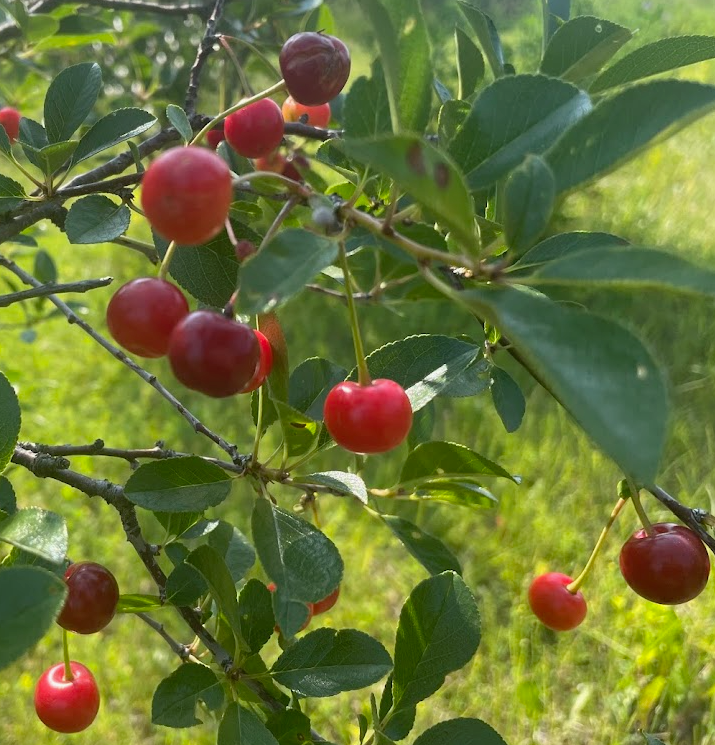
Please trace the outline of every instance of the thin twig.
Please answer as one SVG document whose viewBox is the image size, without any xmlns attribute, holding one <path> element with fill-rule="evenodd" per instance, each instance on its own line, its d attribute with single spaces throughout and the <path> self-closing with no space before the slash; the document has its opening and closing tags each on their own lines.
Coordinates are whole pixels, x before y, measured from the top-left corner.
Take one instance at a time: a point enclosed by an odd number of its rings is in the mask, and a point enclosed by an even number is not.
<svg viewBox="0 0 715 745">
<path fill-rule="evenodd" d="M 661 503 L 675 515 L 686 525 L 695 532 L 710 550 L 715 554 L 715 538 L 702 526 L 702 519 L 707 513 L 702 510 L 690 508 L 684 505 L 677 500 L 660 487 L 656 485 L 647 488 Z"/>
<path fill-rule="evenodd" d="M 206 61 L 212 52 L 217 39 L 216 33 L 217 25 L 224 11 L 225 0 L 215 0 L 213 9 L 207 21 L 203 37 L 198 47 L 196 57 L 190 71 L 189 82 L 185 99 L 184 110 L 190 118 L 195 113 L 199 89 L 199 81 L 201 73 Z"/>
<path fill-rule="evenodd" d="M 285 122 L 284 127 L 284 134 L 297 136 L 323 141 L 340 138 L 344 136 L 344 131 L 318 128 L 310 125 L 299 122 Z"/>
<path fill-rule="evenodd" d="M 160 635 L 166 642 L 175 654 L 179 656 L 182 661 L 188 660 L 191 656 L 190 647 L 177 641 L 166 632 L 164 625 L 158 622 L 145 612 L 138 612 L 133 614 L 143 621 Z"/>
<path fill-rule="evenodd" d="M 34 298 L 43 297 L 51 294 L 66 293 L 82 293 L 108 285 L 113 281 L 113 277 L 104 277 L 104 278 L 84 280 L 75 282 L 65 283 L 49 283 L 30 289 L 3 295 L 0 295 L 0 307 L 6 307 L 14 303 Z"/>
</svg>

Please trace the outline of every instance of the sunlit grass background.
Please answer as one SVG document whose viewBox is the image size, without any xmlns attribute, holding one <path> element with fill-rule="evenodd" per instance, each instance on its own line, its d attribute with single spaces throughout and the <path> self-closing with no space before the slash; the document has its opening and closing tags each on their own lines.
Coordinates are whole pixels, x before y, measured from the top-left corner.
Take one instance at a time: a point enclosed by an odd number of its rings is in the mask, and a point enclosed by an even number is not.
<svg viewBox="0 0 715 745">
<path fill-rule="evenodd" d="M 658 733 L 670 745 L 715 744 L 715 632 L 713 587 L 689 605 L 673 609 L 646 603 L 627 589 L 618 570 L 618 548 L 637 523 L 627 508 L 585 589 L 590 613 L 578 631 L 558 636 L 538 625 L 526 606 L 526 589 L 533 574 L 549 569 L 575 573 L 582 566 L 614 502 L 618 471 L 601 456 L 550 399 L 524 379 L 529 395 L 525 422 L 515 435 L 506 435 L 487 397 L 439 402 L 436 437 L 462 442 L 524 477 L 522 486 L 494 484 L 501 503 L 494 509 L 477 512 L 432 505 L 401 509 L 425 529 L 441 535 L 462 561 L 467 581 L 477 595 L 483 619 L 483 641 L 474 662 L 449 679 L 438 695 L 419 707 L 416 732 L 448 716 L 477 716 L 491 723 L 511 745 L 619 744 L 636 742 L 639 726 Z M 57 318 L 38 326 L 32 344 L 21 339 L 22 313 L 15 307 L 0 314 L 0 368 L 17 386 L 23 410 L 22 439 L 53 443 L 85 443 L 100 437 L 110 446 L 150 446 L 159 438 L 177 450 L 214 453 L 154 391 L 111 358 L 78 329 Z M 33 684 L 42 670 L 62 657 L 59 629 L 0 677 L 0 744 L 7 745 L 58 743 L 204 744 L 215 741 L 215 722 L 178 732 L 150 725 L 152 690 L 178 663 L 160 639 L 137 619 L 124 615 L 101 634 L 73 639 L 72 655 L 96 672 L 104 702 L 97 721 L 87 732 L 70 737 L 50 733 L 35 719 L 32 701 Z M 715 260 L 711 219 L 715 190 L 710 172 L 715 159 L 714 119 L 710 116 L 561 206 L 560 227 L 613 231 L 638 243 L 663 245 L 707 266 Z M 674 415 L 659 481 L 687 504 L 711 509 L 714 490 L 715 347 L 712 302 L 650 293 L 635 298 L 614 294 L 590 299 L 591 306 L 640 331 L 670 373 Z M 392 648 L 397 617 L 406 595 L 426 574 L 380 525 L 354 505 L 322 496 L 319 507 L 324 529 L 339 546 L 347 566 L 340 602 L 324 619 L 329 626 L 363 628 Z M 113 510 L 55 482 L 37 480 L 19 468 L 8 471 L 21 506 L 42 505 L 60 512 L 69 521 L 71 558 L 98 560 L 113 569 L 124 592 L 152 592 L 153 586 L 123 537 Z M 319 296 L 301 296 L 282 314 L 293 363 L 319 354 L 351 367 L 352 350 L 343 307 Z M 641 30 L 632 45 L 673 33 L 715 33 L 715 15 L 708 0 L 679 4 L 626 0 L 616 3 L 574 3 L 579 8 Z M 57 260 L 63 280 L 113 274 L 116 284 L 149 271 L 143 259 L 118 246 L 72 246 L 51 227 L 40 233 L 40 244 Z M 367 348 L 414 332 L 470 333 L 470 319 L 434 306 L 414 306 L 399 316 L 374 307 L 363 312 Z M 254 436 L 246 400 L 212 402 L 173 384 L 163 361 L 147 364 L 208 424 L 247 451 Z M 502 19 L 508 55 L 521 71 L 533 68 L 539 49 L 538 3 L 492 2 L 489 9 Z M 305 704 L 316 728 L 337 743 L 357 742 L 356 714 L 370 711 L 367 691 Z M 252 496 L 241 484 L 217 512 L 247 532 Z M 127 467 L 109 460 L 74 458 L 73 468 L 122 482 L 129 474 Z M 335 4 L 338 31 L 350 38 L 367 31 L 356 7 Z M 404 451 L 371 463 L 372 485 L 388 486 L 396 476 Z M 87 320 L 102 331 L 110 287 L 86 295 Z M 449 82 L 451 26 L 435 46 L 445 82 Z M 679 74 L 715 84 L 715 63 L 703 63 Z M 447 0 L 425 2 L 433 22 L 445 23 Z M 159 614 L 182 640 L 191 641 L 169 610 Z M 364 49 L 356 53 L 357 70 L 366 70 L 370 57 Z M 347 467 L 348 459 L 332 451 L 331 468 Z M 652 518 L 668 517 L 653 501 L 646 502 Z M 159 539 L 158 526 L 147 518 L 147 537 Z M 285 494 L 280 503 L 290 509 L 294 495 Z"/>
</svg>

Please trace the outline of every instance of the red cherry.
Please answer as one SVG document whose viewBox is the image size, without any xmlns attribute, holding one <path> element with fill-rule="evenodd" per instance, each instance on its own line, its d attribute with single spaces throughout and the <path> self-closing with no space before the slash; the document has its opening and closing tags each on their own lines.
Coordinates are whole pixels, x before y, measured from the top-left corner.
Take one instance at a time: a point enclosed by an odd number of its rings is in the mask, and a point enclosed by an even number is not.
<svg viewBox="0 0 715 745">
<path fill-rule="evenodd" d="M 139 356 L 149 358 L 161 357 L 167 353 L 171 333 L 178 322 L 188 314 L 189 308 L 186 298 L 176 286 L 160 278 L 139 278 L 126 283 L 112 297 L 108 305 L 106 314 L 108 327 L 112 336 L 122 347 Z"/>
<path fill-rule="evenodd" d="M 206 134 L 207 141 L 212 150 L 216 150 L 221 141 L 225 140 L 224 126 L 224 122 L 222 121 L 218 124 Z"/>
<path fill-rule="evenodd" d="M 341 40 L 329 35 L 313 32 L 301 32 L 290 37 L 282 47 L 279 57 L 280 68 L 289 93 L 296 102 L 309 106 L 317 106 L 325 103 L 336 97 L 343 88 L 349 76 L 351 64 L 349 51 Z"/>
<path fill-rule="evenodd" d="M 119 597 L 119 589 L 115 578 L 109 570 L 97 563 L 87 561 L 71 564 L 65 573 L 64 578 L 68 588 L 68 593 L 63 607 L 57 620 L 58 624 L 68 630 L 83 634 L 92 634 L 106 627 L 115 615 Z"/>
<path fill-rule="evenodd" d="M 240 392 L 252 379 L 260 358 L 260 347 L 256 335 L 251 327 L 233 320 L 213 311 L 201 310 L 189 314 L 176 326 L 171 336 L 168 353 L 170 364 L 177 379 L 187 387 L 213 397 L 226 397 Z"/>
<path fill-rule="evenodd" d="M 231 173 L 227 165 L 219 156 L 205 148 L 189 146 L 172 148 L 152 162 L 143 177 L 141 203 L 147 218 L 154 229 L 164 238 L 185 245 L 197 245 L 207 242 L 223 229 L 233 197 Z"/>
<path fill-rule="evenodd" d="M 306 620 L 299 630 L 300 631 L 304 630 L 310 623 L 314 614 L 313 604 L 307 602 L 308 612 L 309 610 L 308 616 Z M 271 582 L 267 585 L 267 589 L 273 594 L 277 589 L 275 583 Z M 275 633 L 282 633 L 280 627 L 276 624 L 274 628 Z"/>
<path fill-rule="evenodd" d="M 653 524 L 654 535 L 648 535 L 644 529 L 636 531 L 623 545 L 620 555 L 620 566 L 624 579 L 637 594 L 655 603 L 670 605 L 684 603 L 698 596 L 706 586 L 710 570 L 710 561 L 704 545 L 698 536 L 686 526 L 670 523 Z"/>
<path fill-rule="evenodd" d="M 412 411 L 410 402 L 403 388 L 396 382 L 386 379 L 379 379 L 366 386 L 350 381 L 339 383 L 329 392 L 324 405 L 324 420 L 329 433 L 337 443 L 346 449 L 356 453 L 382 453 L 397 447 L 408 435 L 412 422 Z"/>
<path fill-rule="evenodd" d="M 255 253 L 256 253 L 256 247 L 250 240 L 242 239 L 235 244 L 235 251 L 237 260 L 240 262 L 244 260 Z"/>
<path fill-rule="evenodd" d="M 267 155 L 260 157 L 255 160 L 255 167 L 256 171 L 267 171 L 281 174 L 283 173 L 287 162 L 285 157 L 279 151 L 275 151 Z"/>
<path fill-rule="evenodd" d="M 335 590 L 322 600 L 312 604 L 313 616 L 318 615 L 326 612 L 332 608 L 336 603 L 339 597 L 340 591 L 339 585 Z"/>
<path fill-rule="evenodd" d="M 13 143 L 17 140 L 19 133 L 19 127 L 21 116 L 22 116 L 18 110 L 12 107 L 5 107 L 0 109 L 0 124 L 5 130 L 11 143 Z"/>
<path fill-rule="evenodd" d="M 259 362 L 251 379 L 247 385 L 242 389 L 241 393 L 247 393 L 256 389 L 262 385 L 270 373 L 273 363 L 273 351 L 270 342 L 264 334 L 260 330 L 255 330 L 256 337 L 259 343 L 260 351 L 260 357 Z"/>
<path fill-rule="evenodd" d="M 239 110 L 229 115 L 225 120 L 224 130 L 226 139 L 231 147 L 244 157 L 255 158 L 268 155 L 279 146 L 283 138 L 283 132 L 284 122 L 280 107 L 272 99 L 262 99 Z"/>
<path fill-rule="evenodd" d="M 326 128 L 331 118 L 331 111 L 329 103 L 325 103 L 318 106 L 307 106 L 298 102 L 291 95 L 282 103 L 282 111 L 285 122 L 299 122 L 303 116 L 307 116 L 305 123 L 318 128 Z"/>
<path fill-rule="evenodd" d="M 75 733 L 86 729 L 94 720 L 99 708 L 100 700 L 97 684 L 91 672 L 84 665 L 71 660 L 70 667 L 73 677 L 71 681 L 65 680 L 65 668 L 64 663 L 57 664 L 46 670 L 37 682 L 34 697 L 35 710 L 39 718 L 48 728 L 61 733 Z"/>
<path fill-rule="evenodd" d="M 536 577 L 531 584 L 528 594 L 529 603 L 533 612 L 542 623 L 549 628 L 556 631 L 563 631 L 570 630 L 581 624 L 587 614 L 587 607 L 585 599 L 580 591 L 573 593 L 566 588 L 573 581 L 571 577 L 561 573 L 551 572 Z"/>
</svg>

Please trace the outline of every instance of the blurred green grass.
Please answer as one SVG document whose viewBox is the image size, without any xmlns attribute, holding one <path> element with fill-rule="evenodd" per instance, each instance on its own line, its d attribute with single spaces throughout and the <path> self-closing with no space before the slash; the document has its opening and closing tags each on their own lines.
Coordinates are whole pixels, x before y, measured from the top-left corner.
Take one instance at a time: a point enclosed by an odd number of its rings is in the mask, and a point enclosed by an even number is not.
<svg viewBox="0 0 715 745">
<path fill-rule="evenodd" d="M 494 511 L 470 512 L 430 505 L 400 507 L 424 528 L 440 534 L 462 559 L 466 579 L 478 597 L 483 621 L 483 643 L 472 665 L 450 677 L 440 693 L 419 708 L 417 732 L 442 718 L 480 716 L 498 729 L 510 744 L 637 743 L 637 727 L 661 733 L 668 745 L 715 744 L 715 631 L 710 620 L 715 610 L 712 587 L 688 606 L 672 609 L 650 605 L 626 589 L 618 570 L 618 548 L 637 522 L 627 509 L 585 589 L 590 615 L 575 633 L 558 636 L 540 626 L 527 610 L 525 595 L 531 576 L 549 568 L 573 573 L 583 564 L 612 506 L 617 473 L 540 389 L 530 392 L 525 423 L 516 435 L 506 436 L 486 397 L 439 403 L 436 435 L 465 443 L 525 477 L 522 486 L 497 487 L 500 503 Z M 58 318 L 37 327 L 38 339 L 27 345 L 14 328 L 0 330 L 0 366 L 17 386 L 23 409 L 22 438 L 47 442 L 90 442 L 99 436 L 112 446 L 150 446 L 160 438 L 170 447 L 204 453 L 213 451 L 156 393 L 100 349 L 78 329 Z M 120 617 L 102 634 L 72 639 L 73 656 L 93 668 L 104 696 L 101 714 L 90 730 L 70 738 L 48 732 L 34 717 L 32 690 L 40 672 L 61 657 L 61 636 L 56 630 L 0 678 L 0 744 L 48 743 L 166 745 L 215 742 L 214 723 L 179 732 L 150 725 L 151 695 L 156 685 L 177 663 L 160 639 L 133 617 Z M 711 116 L 563 205 L 561 219 L 566 227 L 612 231 L 638 242 L 664 245 L 708 266 L 715 258 L 710 217 L 715 191 L 708 169 L 715 155 Z M 711 509 L 715 487 L 713 474 L 715 393 L 712 302 L 651 295 L 635 298 L 614 294 L 591 297 L 591 306 L 639 330 L 670 372 L 674 414 L 660 481 L 686 503 Z M 373 520 L 351 504 L 322 497 L 319 508 L 324 529 L 337 543 L 347 563 L 340 603 L 325 617 L 327 625 L 359 627 L 377 636 L 391 649 L 401 603 L 424 572 Z M 102 503 L 17 469 L 8 472 L 22 506 L 44 505 L 65 515 L 70 529 L 70 556 L 99 560 L 115 571 L 124 592 L 152 592 L 152 586 L 118 528 L 114 513 Z M 293 363 L 320 354 L 350 366 L 352 351 L 343 308 L 318 296 L 301 296 L 282 314 Z M 683 5 L 627 0 L 612 8 L 596 1 L 575 6 L 641 29 L 637 44 L 667 33 L 715 33 L 711 3 L 700 0 Z M 141 258 L 115 246 L 73 247 L 50 226 L 40 240 L 60 265 L 62 280 L 112 274 L 118 283 L 148 271 Z M 463 316 L 417 305 L 398 316 L 371 307 L 362 313 L 367 348 L 417 331 L 470 332 Z M 317 728 L 337 742 L 356 741 L 356 714 L 370 708 L 366 691 L 305 704 Z M 207 424 L 248 450 L 253 436 L 247 401 L 212 401 L 175 388 Z M 539 21 L 521 15 L 527 3 L 503 5 L 508 53 L 523 70 L 539 51 L 533 40 Z M 247 532 L 252 497 L 243 486 L 218 511 Z M 75 458 L 72 467 L 121 482 L 130 472 L 120 462 Z M 399 467 L 401 453 L 372 460 L 372 484 L 388 485 Z M 86 295 L 88 321 L 101 330 L 111 288 Z M 715 83 L 715 65 L 706 62 L 681 73 L 690 78 Z M 359 29 L 358 11 L 339 5 L 339 31 Z M 435 48 L 445 70 L 451 45 L 435 25 Z M 183 640 L 190 641 L 168 611 L 157 615 Z M 2 311 L 0 325 L 21 321 L 17 307 Z M 163 361 L 147 364 L 163 380 L 172 380 Z M 651 500 L 646 504 L 653 518 L 668 517 Z M 441 2 L 425 3 L 433 18 L 442 12 Z M 147 536 L 160 538 L 156 524 L 146 520 Z M 348 465 L 334 452 L 331 468 Z M 280 503 L 289 508 L 295 495 L 284 494 Z"/>
</svg>

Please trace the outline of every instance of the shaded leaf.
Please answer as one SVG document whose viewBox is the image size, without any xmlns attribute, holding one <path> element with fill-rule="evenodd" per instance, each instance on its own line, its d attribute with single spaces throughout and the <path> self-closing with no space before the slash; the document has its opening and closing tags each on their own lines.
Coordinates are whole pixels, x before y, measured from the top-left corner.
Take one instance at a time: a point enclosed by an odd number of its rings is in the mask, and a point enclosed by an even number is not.
<svg viewBox="0 0 715 745">
<path fill-rule="evenodd" d="M 218 552 L 224 559 L 235 584 L 243 579 L 254 564 L 256 559 L 255 551 L 241 531 L 225 521 L 219 521 L 217 528 L 209 534 L 208 544 Z"/>
<path fill-rule="evenodd" d="M 0 523 L 0 540 L 26 552 L 33 554 L 49 562 L 57 564 L 64 562 L 68 546 L 68 535 L 67 528 L 64 518 L 53 512 L 33 507 L 26 509 L 21 509 L 8 517 Z"/>
<path fill-rule="evenodd" d="M 506 745 L 505 741 L 494 729 L 484 722 L 478 719 L 468 718 L 458 718 L 439 723 L 425 731 L 414 741 L 414 745 L 476 745 Z"/>
<path fill-rule="evenodd" d="M 257 715 L 235 702 L 231 702 L 227 708 L 218 729 L 217 745 L 278 745 L 278 742 Z"/>
<path fill-rule="evenodd" d="M 137 108 L 123 108 L 112 112 L 101 118 L 90 127 L 80 139 L 71 161 L 76 164 L 95 155 L 100 152 L 121 143 L 142 133 L 154 125 L 157 120 L 152 114 Z"/>
<path fill-rule="evenodd" d="M 478 48 L 461 28 L 455 26 L 455 39 L 457 59 L 458 86 L 458 99 L 463 100 L 473 93 L 478 83 L 483 79 L 485 72 L 484 58 Z"/>
<path fill-rule="evenodd" d="M 240 634 L 251 653 L 258 653 L 273 634 L 275 621 L 272 608 L 271 593 L 261 581 L 254 578 L 248 581 L 239 594 L 238 603 L 238 611 L 240 622 Z"/>
<path fill-rule="evenodd" d="M 414 524 L 398 516 L 383 514 L 381 518 L 414 558 L 431 574 L 435 575 L 445 571 L 453 571 L 461 575 L 462 570 L 458 560 L 454 555 L 444 544 L 441 540 L 425 532 Z"/>
<path fill-rule="evenodd" d="M 489 63 L 495 78 L 499 77 L 504 74 L 504 56 L 500 38 L 493 20 L 470 2 L 459 0 L 458 4 L 459 8 L 476 33 L 480 43 Z"/>
<path fill-rule="evenodd" d="M 49 143 L 55 143 L 68 140 L 85 120 L 94 106 L 102 86 L 102 74 L 99 65 L 93 62 L 85 62 L 65 68 L 54 78 L 47 91 L 44 103 L 44 119 Z"/>
<path fill-rule="evenodd" d="M 156 596 L 145 594 L 121 594 L 118 603 L 116 610 L 117 613 L 137 613 L 161 610 L 165 607 L 160 598 Z"/>
<path fill-rule="evenodd" d="M 129 208 L 123 204 L 117 204 L 104 195 L 92 194 L 83 197 L 74 202 L 67 215 L 65 222 L 65 229 L 69 242 L 76 244 L 92 244 L 110 241 L 122 235 L 129 227 L 131 216 Z"/>
<path fill-rule="evenodd" d="M 504 370 L 495 366 L 491 369 L 491 395 L 496 410 L 507 432 L 515 432 L 521 424 L 525 411 L 526 404 L 523 393 L 514 379 Z"/>
<path fill-rule="evenodd" d="M 359 476 L 355 474 L 336 471 L 327 471 L 329 472 L 314 473 L 303 476 L 298 476 L 294 478 L 301 483 L 323 485 L 342 495 L 355 497 L 365 504 L 369 503 L 366 486 L 364 482 Z"/>
<path fill-rule="evenodd" d="M 330 361 L 316 357 L 305 360 L 291 373 L 289 385 L 289 403 L 296 410 L 317 421 L 322 421 L 325 399 L 332 388 L 347 377 L 348 371 L 344 368 Z"/>
<path fill-rule="evenodd" d="M 152 700 L 152 723 L 177 728 L 189 727 L 201 723 L 195 713 L 198 702 L 202 700 L 209 710 L 216 710 L 222 706 L 224 699 L 223 689 L 214 672 L 204 665 L 189 662 L 184 664 L 159 683 Z"/>
<path fill-rule="evenodd" d="M 4 470 L 13 455 L 20 429 L 21 421 L 21 413 L 17 396 L 14 389 L 6 377 L 0 372 L 0 473 Z"/>
</svg>

